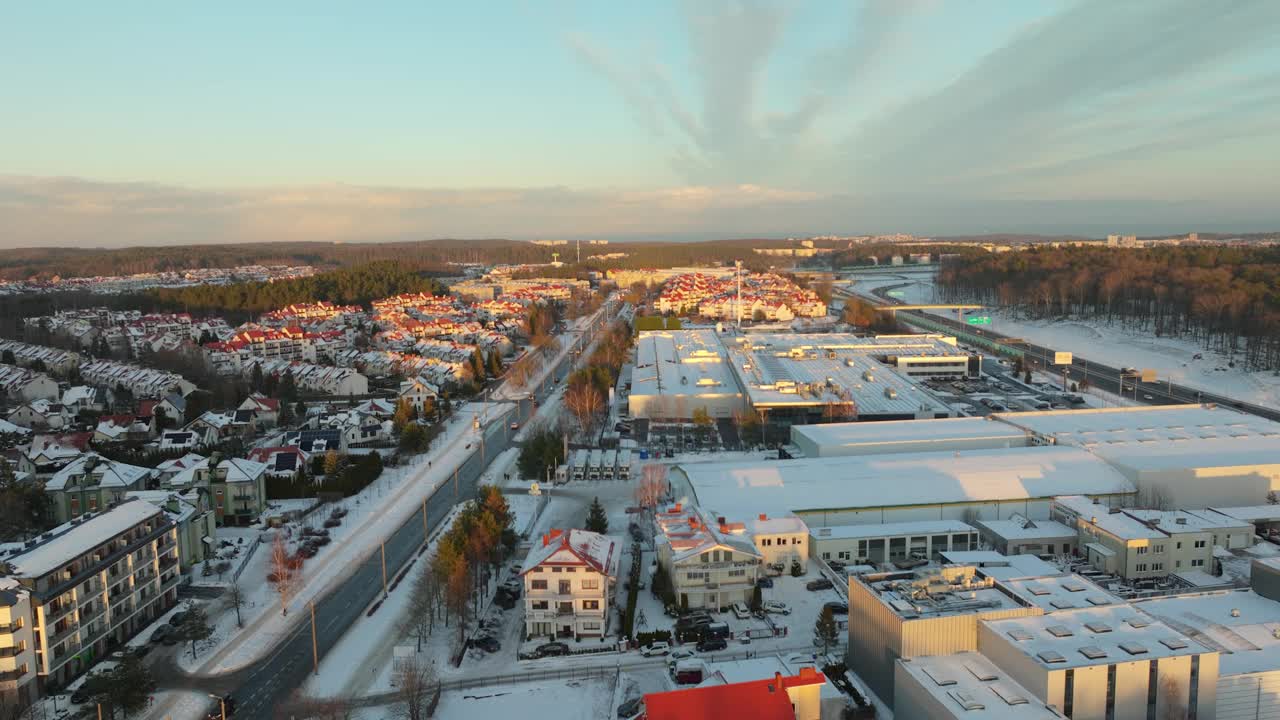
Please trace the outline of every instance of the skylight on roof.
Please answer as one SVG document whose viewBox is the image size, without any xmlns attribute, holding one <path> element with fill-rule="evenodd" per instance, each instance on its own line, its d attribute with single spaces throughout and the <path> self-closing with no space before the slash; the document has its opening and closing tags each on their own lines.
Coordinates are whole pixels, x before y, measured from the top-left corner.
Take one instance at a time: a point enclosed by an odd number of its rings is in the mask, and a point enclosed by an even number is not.
<svg viewBox="0 0 1280 720">
<path fill-rule="evenodd" d="M 1135 628 L 1144 628 L 1150 625 L 1150 621 L 1140 616 L 1134 616 L 1126 619 L 1125 622 Z"/>
<path fill-rule="evenodd" d="M 1178 650 L 1187 648 L 1188 646 L 1186 642 L 1178 638 L 1166 638 L 1159 641 L 1171 650 Z"/>
<path fill-rule="evenodd" d="M 985 705 L 980 701 L 971 693 L 964 691 L 951 691 L 947 694 L 960 705 L 964 710 L 969 711 L 981 710 L 985 709 Z"/>
<path fill-rule="evenodd" d="M 1049 664 L 1066 663 L 1066 658 L 1060 653 L 1053 650 L 1045 650 L 1037 653 L 1037 657 L 1043 662 Z"/>
<path fill-rule="evenodd" d="M 1036 596 L 1043 596 L 1051 594 L 1049 590 L 1041 586 L 1028 584 L 1026 587 L 1027 591 Z"/>
<path fill-rule="evenodd" d="M 1048 633 L 1056 637 L 1062 638 L 1065 637 L 1070 637 L 1074 634 L 1070 629 L 1065 626 L 1059 625 L 1052 626 L 1049 626 L 1045 628 Z"/>
<path fill-rule="evenodd" d="M 1108 633 L 1112 631 L 1112 627 L 1104 622 L 1088 622 L 1084 625 L 1092 632 L 1097 633 Z"/>
<path fill-rule="evenodd" d="M 1055 599 L 1050 602 L 1051 606 L 1057 609 L 1069 609 L 1077 607 L 1076 604 L 1069 600 L 1061 599 Z"/>
<path fill-rule="evenodd" d="M 1032 640 L 1033 636 L 1028 632 L 1021 630 L 1011 630 L 1006 633 L 1012 639 L 1019 642 Z"/>
<path fill-rule="evenodd" d="M 977 679 L 984 682 L 989 682 L 998 679 L 997 675 L 984 669 L 980 666 L 973 663 L 965 663 L 965 666 L 970 673 Z"/>
<path fill-rule="evenodd" d="M 1087 658 L 1093 660 L 1101 659 L 1107 657 L 1107 653 L 1102 648 L 1095 646 L 1084 646 L 1079 649 L 1079 652 Z"/>
<path fill-rule="evenodd" d="M 1072 582 L 1061 582 L 1061 587 L 1069 592 L 1080 592 L 1085 590 L 1084 586 L 1078 583 Z"/>
<path fill-rule="evenodd" d="M 1144 645 L 1136 642 L 1124 642 L 1119 645 L 1120 648 L 1131 655 L 1147 654 L 1148 650 Z"/>
<path fill-rule="evenodd" d="M 922 668 L 923 673 L 935 682 L 939 687 L 955 685 L 957 681 L 953 678 L 947 675 L 944 670 L 937 668 Z"/>
<path fill-rule="evenodd" d="M 1087 598 L 1089 603 L 1096 606 L 1105 606 L 1111 604 L 1110 600 L 1104 597 L 1098 596 L 1091 596 Z"/>
<path fill-rule="evenodd" d="M 1010 687 L 998 684 L 992 687 L 993 692 L 1004 701 L 1007 705 L 1012 706 L 1026 704 L 1030 701 L 1026 697 L 1020 694 Z"/>
</svg>

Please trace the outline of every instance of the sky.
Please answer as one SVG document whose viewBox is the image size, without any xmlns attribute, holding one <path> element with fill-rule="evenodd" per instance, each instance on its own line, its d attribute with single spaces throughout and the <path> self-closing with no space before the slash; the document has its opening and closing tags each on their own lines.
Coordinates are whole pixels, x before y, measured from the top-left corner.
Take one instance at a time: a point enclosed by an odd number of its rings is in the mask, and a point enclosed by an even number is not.
<svg viewBox="0 0 1280 720">
<path fill-rule="evenodd" d="M 0 9 L 0 248 L 311 240 L 345 242 L 463 237 L 665 239 L 913 232 L 918 234 L 1236 231 L 1280 229 L 1280 42 L 1280 2 L 1177 0 L 887 0 L 866 2 L 710 0 L 628 3 L 566 1 L 167 3 L 120 1 L 112 3 L 9 3 Z"/>
</svg>

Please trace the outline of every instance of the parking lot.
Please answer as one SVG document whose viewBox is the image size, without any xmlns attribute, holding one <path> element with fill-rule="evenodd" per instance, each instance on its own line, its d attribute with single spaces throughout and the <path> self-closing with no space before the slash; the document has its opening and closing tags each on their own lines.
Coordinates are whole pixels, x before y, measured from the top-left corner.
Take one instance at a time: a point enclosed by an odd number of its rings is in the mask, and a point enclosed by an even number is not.
<svg viewBox="0 0 1280 720">
<path fill-rule="evenodd" d="M 983 416 L 993 413 L 1076 408 L 1085 406 L 1085 399 L 1079 393 L 1063 392 L 1061 386 L 1046 382 L 1025 383 L 1004 360 L 984 358 L 982 378 L 956 380 L 952 379 L 926 380 L 922 383 L 954 408 L 969 416 Z"/>
</svg>

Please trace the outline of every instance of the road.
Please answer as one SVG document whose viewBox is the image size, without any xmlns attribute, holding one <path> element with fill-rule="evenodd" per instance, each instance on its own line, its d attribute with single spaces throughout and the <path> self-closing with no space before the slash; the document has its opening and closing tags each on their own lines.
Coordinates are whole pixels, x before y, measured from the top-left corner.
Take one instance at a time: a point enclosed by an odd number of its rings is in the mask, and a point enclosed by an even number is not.
<svg viewBox="0 0 1280 720">
<path fill-rule="evenodd" d="M 283 641 L 266 657 L 239 671 L 210 678 L 178 677 L 170 687 L 231 694 L 237 700 L 236 717 L 242 720 L 267 720 L 275 716 L 273 711 L 286 703 L 295 689 L 301 686 L 313 668 L 312 628 L 309 618 L 303 618 Z M 344 633 L 382 592 L 382 572 L 379 554 L 375 553 L 362 563 L 338 586 L 313 604 L 317 640 L 315 650 L 321 659 L 338 643 Z M 493 418 L 484 429 L 484 439 L 457 469 L 456 482 L 442 484 L 428 499 L 426 505 L 428 524 L 433 527 L 443 519 L 453 505 L 476 495 L 478 480 L 492 459 L 511 446 L 514 433 L 509 430 L 509 423 L 516 419 L 522 424 L 535 412 L 531 402 L 519 401 L 512 413 Z M 388 578 L 394 576 L 426 542 L 421 515 L 415 514 L 395 531 L 385 542 Z M 575 358 L 570 351 L 553 369 L 535 393 L 539 399 L 544 398 Z M 591 330 L 581 334 L 572 342 L 579 349 L 602 324 L 594 323 Z"/>
<path fill-rule="evenodd" d="M 1250 403 L 1226 396 L 1204 391 L 1170 382 L 1140 382 L 1127 373 L 1122 376 L 1121 369 L 1074 355 L 1068 374 L 1069 382 L 1087 381 L 1091 385 L 1115 394 L 1135 399 L 1140 403 L 1159 405 L 1194 403 L 1215 403 L 1272 420 L 1280 421 L 1280 410 Z M 959 331 L 974 334 L 1023 352 L 1033 362 L 1036 369 L 1062 376 L 1062 367 L 1053 365 L 1056 349 L 1021 341 L 1022 339 L 979 328 L 937 314 L 927 314 L 928 320 L 946 325 Z M 904 304 L 898 300 L 887 295 L 888 291 L 910 283 L 879 288 L 873 291 L 877 298 L 887 304 Z M 926 317 L 923 311 L 904 311 L 898 315 Z"/>
</svg>

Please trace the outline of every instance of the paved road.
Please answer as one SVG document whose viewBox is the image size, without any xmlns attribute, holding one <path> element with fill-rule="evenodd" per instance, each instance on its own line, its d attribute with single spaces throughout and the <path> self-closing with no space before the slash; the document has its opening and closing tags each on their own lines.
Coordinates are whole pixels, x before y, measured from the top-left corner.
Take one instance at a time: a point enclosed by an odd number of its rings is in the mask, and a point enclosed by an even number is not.
<svg viewBox="0 0 1280 720">
<path fill-rule="evenodd" d="M 212 678 L 176 677 L 171 687 L 231 694 L 237 700 L 236 717 L 241 720 L 265 720 L 274 717 L 274 709 L 284 705 L 295 689 L 301 686 L 313 668 L 311 624 L 304 619 L 269 656 L 240 671 Z M 322 660 L 383 590 L 379 553 L 374 553 L 338 587 L 315 603 L 315 619 L 318 639 L 317 650 Z M 532 403 L 521 401 L 511 414 L 492 420 L 485 430 L 485 443 L 475 443 L 474 451 L 457 469 L 457 483 L 444 483 L 427 501 L 428 524 L 435 527 L 456 503 L 475 496 L 478 480 L 490 461 L 511 445 L 510 421 L 517 419 L 522 425 L 533 413 Z M 392 534 L 386 543 L 388 577 L 394 576 L 425 542 L 421 515 L 415 514 Z M 561 378 L 574 355 L 570 353 L 548 375 L 548 380 L 535 391 L 538 398 L 545 398 L 556 379 Z M 571 341 L 580 347 L 583 337 Z"/>
<path fill-rule="evenodd" d="M 1089 384 L 1113 393 L 1136 399 L 1140 403 L 1159 405 L 1206 402 L 1216 403 L 1269 419 L 1280 421 L 1280 410 L 1246 402 L 1237 399 L 1168 382 L 1137 382 L 1130 376 L 1121 377 L 1121 370 L 1074 354 L 1073 361 L 1068 371 L 1068 382 L 1087 380 Z M 942 316 L 915 311 L 899 311 L 899 315 L 912 315 L 938 322 L 961 331 L 978 335 L 1022 351 L 1041 369 L 1051 370 L 1061 376 L 1061 369 L 1052 367 L 1055 350 L 1049 347 L 1023 342 L 1018 338 L 979 328 Z M 875 289 L 874 294 L 887 304 L 904 304 L 886 294 L 899 285 Z"/>
</svg>

